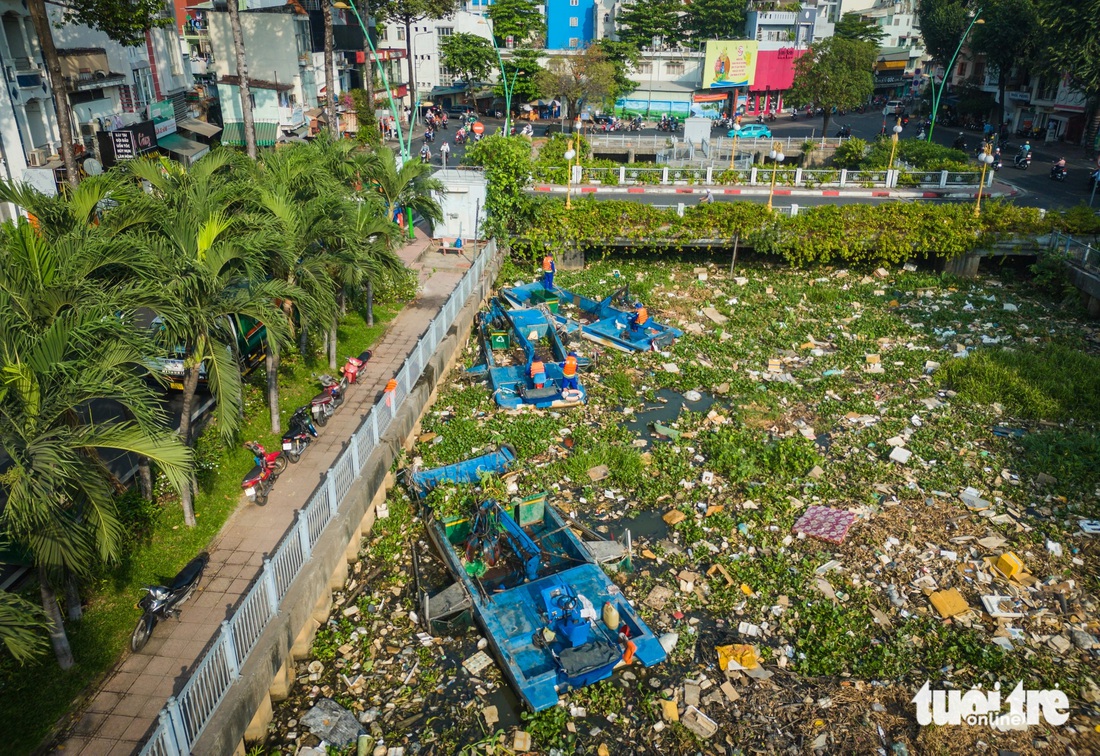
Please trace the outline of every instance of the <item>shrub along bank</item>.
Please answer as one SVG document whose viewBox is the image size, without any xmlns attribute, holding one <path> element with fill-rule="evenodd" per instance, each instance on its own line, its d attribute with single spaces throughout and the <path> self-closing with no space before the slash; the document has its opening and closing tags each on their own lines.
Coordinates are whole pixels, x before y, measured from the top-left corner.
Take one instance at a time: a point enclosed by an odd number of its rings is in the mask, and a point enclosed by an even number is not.
<svg viewBox="0 0 1100 756">
<path fill-rule="evenodd" d="M 1083 207 L 1060 213 L 992 201 L 983 207 L 981 218 L 975 218 L 970 204 L 939 204 L 831 205 L 805 209 L 793 217 L 770 212 L 763 204 L 742 202 L 689 206 L 681 217 L 676 211 L 627 201 L 579 200 L 569 210 L 562 199 L 545 199 L 534 208 L 531 225 L 512 240 L 513 253 L 535 257 L 566 244 L 589 249 L 627 242 L 638 248 L 699 246 L 700 241 L 712 241 L 712 246 L 730 246 L 735 237 L 758 253 L 780 257 L 793 265 L 899 263 L 911 259 L 954 258 L 1011 237 L 1039 236 L 1057 230 L 1076 235 L 1100 234 L 1100 219 Z"/>
</svg>

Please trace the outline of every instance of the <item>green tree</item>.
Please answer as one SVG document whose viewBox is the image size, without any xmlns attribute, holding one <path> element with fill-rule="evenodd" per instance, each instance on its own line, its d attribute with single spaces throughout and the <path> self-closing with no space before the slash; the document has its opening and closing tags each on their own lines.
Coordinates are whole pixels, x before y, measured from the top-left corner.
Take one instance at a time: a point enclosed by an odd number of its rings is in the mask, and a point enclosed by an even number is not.
<svg viewBox="0 0 1100 756">
<path fill-rule="evenodd" d="M 370 94 L 367 89 L 353 89 L 350 93 L 351 104 L 355 111 L 357 122 L 356 140 L 359 144 L 377 147 L 381 145 L 381 139 Z"/>
<path fill-rule="evenodd" d="M 828 133 L 832 107 L 852 109 L 867 101 L 874 91 L 872 71 L 876 50 L 873 43 L 833 37 L 814 43 L 808 52 L 796 61 L 794 80 L 787 97 L 793 104 L 802 105 L 812 104 L 824 108 L 823 133 Z"/>
<path fill-rule="evenodd" d="M 512 104 L 514 109 L 523 102 L 529 102 L 539 99 L 541 95 L 538 84 L 538 74 L 544 70 L 539 63 L 539 52 L 531 49 L 516 49 L 510 57 L 503 60 L 503 71 L 512 87 Z M 494 95 L 503 98 L 505 94 L 503 83 L 498 81 L 493 90 Z"/>
<path fill-rule="evenodd" d="M 680 45 L 684 39 L 679 18 L 684 7 L 679 0 L 634 0 L 619 11 L 616 20 L 620 40 L 632 45 L 637 49 L 652 48 L 653 38 L 658 37 L 663 45 L 673 47 Z"/>
<path fill-rule="evenodd" d="M 523 137 L 498 134 L 484 138 L 465 151 L 466 161 L 471 164 L 484 167 L 488 184 L 486 203 L 487 214 L 486 227 L 482 235 L 486 238 L 517 235 L 529 229 L 533 213 L 534 201 L 525 191 L 531 180 L 533 167 L 531 156 L 531 141 Z"/>
<path fill-rule="evenodd" d="M 1031 58 L 1038 45 L 1040 33 L 1038 12 L 1033 0 L 984 0 L 981 19 L 985 22 L 975 26 L 970 37 L 971 48 L 976 52 L 985 55 L 987 65 L 996 68 L 999 95 L 997 109 L 997 124 L 1004 122 L 1004 109 L 1005 95 L 1009 76 L 1016 65 L 1024 66 Z"/>
<path fill-rule="evenodd" d="M 143 158 L 128 162 L 127 171 L 150 186 L 149 200 L 156 212 L 151 229 L 135 238 L 135 246 L 158 261 L 159 296 L 154 308 L 162 322 L 162 349 L 182 349 L 184 373 L 180 437 L 189 448 L 193 442 L 191 414 L 202 374 L 216 403 L 216 424 L 224 440 L 230 440 L 239 428 L 243 410 L 242 381 L 233 321 L 242 318 L 264 323 L 268 348 L 276 349 L 288 341 L 289 325 L 276 300 L 298 298 L 298 289 L 268 278 L 263 255 L 273 245 L 269 234 L 253 225 L 247 216 L 232 212 L 245 190 L 235 180 L 232 158 L 226 151 L 214 152 L 188 169 L 173 161 Z M 180 496 L 186 525 L 195 525 L 192 485 L 185 485 Z"/>
<path fill-rule="evenodd" d="M 16 595 L 5 591 L 0 591 L 0 641 L 14 658 L 22 664 L 41 656 L 46 650 L 48 645 L 45 635 L 49 628 L 48 620 L 45 614 L 40 608 Z"/>
<path fill-rule="evenodd" d="M 845 13 L 839 21 L 834 25 L 834 36 L 844 39 L 855 41 L 861 41 L 873 43 L 876 47 L 880 46 L 882 41 L 887 35 L 885 30 L 873 21 L 864 19 L 858 13 Z"/>
<path fill-rule="evenodd" d="M 608 94 L 607 99 L 612 102 L 634 91 L 638 87 L 638 83 L 630 77 L 630 71 L 638 63 L 639 57 L 637 49 L 628 43 L 604 38 L 597 41 L 594 46 L 601 51 L 614 68 L 613 86 Z"/>
<path fill-rule="evenodd" d="M 402 210 L 435 223 L 442 222 L 442 209 L 432 193 L 442 191 L 442 185 L 438 180 L 431 178 L 432 167 L 417 160 L 406 161 L 399 169 L 392 150 L 382 149 L 372 154 L 370 159 L 365 165 L 364 190 L 368 195 L 373 193 L 382 199 L 381 209 L 384 217 L 392 221 L 397 211 Z"/>
<path fill-rule="evenodd" d="M 148 28 L 171 25 L 173 16 L 164 14 L 164 3 L 159 0 L 70 0 L 61 4 L 63 22 L 85 25 L 102 32 L 111 39 L 125 46 L 131 46 L 145 43 L 144 33 Z M 60 151 L 68 182 L 75 187 L 79 182 L 79 174 L 75 158 L 68 84 L 63 74 L 61 62 L 53 36 L 53 26 L 47 12 L 47 0 L 29 0 L 26 5 L 36 33 L 51 86 L 56 113 L 56 121 L 61 144 Z"/>
<path fill-rule="evenodd" d="M 920 0 L 918 6 L 918 16 L 925 48 L 934 60 L 946 67 L 953 57 L 970 22 L 968 15 L 969 0 Z"/>
<path fill-rule="evenodd" d="M 441 62 L 456 73 L 465 83 L 467 92 L 475 82 L 485 81 L 496 62 L 496 53 L 490 41 L 482 37 L 473 34 L 458 32 L 443 38 L 439 46 Z"/>
<path fill-rule="evenodd" d="M 614 93 L 616 84 L 615 68 L 601 49 L 595 46 L 591 46 L 578 53 L 567 56 L 555 56 L 550 59 L 547 69 L 540 73 L 537 78 L 540 91 L 547 97 L 558 97 L 566 104 L 569 117 L 574 120 L 580 116 L 580 103 L 602 103 Z"/>
<path fill-rule="evenodd" d="M 411 26 L 423 19 L 439 19 L 451 15 L 459 6 L 458 0 L 381 0 L 375 6 L 375 18 L 380 23 L 386 20 L 391 20 L 404 26 L 411 103 L 419 101 L 414 62 L 414 37 Z"/>
<path fill-rule="evenodd" d="M 705 40 L 737 38 L 743 36 L 747 4 L 746 0 L 694 0 L 685 6 L 686 12 L 682 19 L 682 27 L 688 38 L 694 43 L 701 45 Z"/>
<path fill-rule="evenodd" d="M 507 38 L 511 36 L 515 47 L 526 45 L 541 46 L 546 36 L 546 22 L 542 10 L 542 4 L 534 0 L 498 0 L 489 6 L 488 14 L 492 24 L 493 33 L 499 47 L 505 46 Z"/>
<path fill-rule="evenodd" d="M 1071 85 L 1088 96 L 1094 114 L 1089 132 L 1093 147 L 1099 146 L 1096 141 L 1100 132 L 1100 49 L 1100 0 L 1037 0 L 1040 28 L 1040 53 L 1034 56 L 1034 63 L 1045 77 L 1058 78 L 1068 74 Z"/>
</svg>

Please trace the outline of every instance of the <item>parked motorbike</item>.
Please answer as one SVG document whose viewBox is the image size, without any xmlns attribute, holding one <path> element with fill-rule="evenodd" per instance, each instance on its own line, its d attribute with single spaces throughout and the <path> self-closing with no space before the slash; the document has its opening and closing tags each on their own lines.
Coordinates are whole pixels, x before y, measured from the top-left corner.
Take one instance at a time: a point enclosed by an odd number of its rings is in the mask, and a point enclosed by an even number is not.
<svg viewBox="0 0 1100 756">
<path fill-rule="evenodd" d="M 249 442 L 243 445 L 253 453 L 255 462 L 254 467 L 242 478 L 242 488 L 249 499 L 255 498 L 257 506 L 264 506 L 272 488 L 279 474 L 285 470 L 288 465 L 288 461 L 281 451 L 268 453 L 264 447 L 257 442 Z"/>
<path fill-rule="evenodd" d="M 143 613 L 131 635 L 131 647 L 134 652 L 139 652 L 147 643 L 157 622 L 179 615 L 179 608 L 192 594 L 199 583 L 209 560 L 208 554 L 204 552 L 184 566 L 167 586 L 145 585 L 146 594 L 137 602 L 137 606 Z"/>
<path fill-rule="evenodd" d="M 318 437 L 318 432 L 312 420 L 310 407 L 302 406 L 296 410 L 288 422 L 288 429 L 282 436 L 282 449 L 290 463 L 297 463 L 313 438 Z"/>
<path fill-rule="evenodd" d="M 357 357 L 349 356 L 342 370 L 343 375 L 349 384 L 353 384 L 357 383 L 357 376 L 360 370 L 370 359 L 372 355 L 372 351 L 368 349 L 360 353 Z"/>
<path fill-rule="evenodd" d="M 1026 170 L 1031 165 L 1032 157 L 1030 151 L 1026 153 L 1018 153 L 1014 158 L 1013 164 L 1015 168 Z"/>
<path fill-rule="evenodd" d="M 1068 171 L 1064 166 L 1055 165 L 1051 168 L 1049 176 L 1051 180 L 1064 181 L 1068 175 Z"/>
<path fill-rule="evenodd" d="M 311 411 L 318 425 L 324 427 L 337 408 L 342 404 L 348 383 L 346 376 L 338 381 L 331 376 L 325 374 L 318 377 L 321 383 L 323 390 L 311 400 Z"/>
</svg>

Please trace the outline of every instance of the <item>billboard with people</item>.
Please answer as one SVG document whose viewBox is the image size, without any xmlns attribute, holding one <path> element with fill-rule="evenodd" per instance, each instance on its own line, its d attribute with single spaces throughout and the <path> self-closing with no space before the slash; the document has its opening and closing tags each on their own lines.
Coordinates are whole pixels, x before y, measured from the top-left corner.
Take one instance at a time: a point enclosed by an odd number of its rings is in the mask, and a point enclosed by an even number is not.
<svg viewBox="0 0 1100 756">
<path fill-rule="evenodd" d="M 702 89 L 751 87 L 754 82 L 757 60 L 758 46 L 756 41 L 748 40 L 708 40 L 706 48 L 706 54 L 704 62 Z"/>
</svg>

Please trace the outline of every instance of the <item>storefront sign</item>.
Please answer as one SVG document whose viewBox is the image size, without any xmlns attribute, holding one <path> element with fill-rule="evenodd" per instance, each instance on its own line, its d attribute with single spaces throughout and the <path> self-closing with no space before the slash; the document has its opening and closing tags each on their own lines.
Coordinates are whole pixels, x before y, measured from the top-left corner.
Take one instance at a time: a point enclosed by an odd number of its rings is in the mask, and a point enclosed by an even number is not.
<svg viewBox="0 0 1100 756">
<path fill-rule="evenodd" d="M 163 100 L 151 104 L 149 107 L 149 115 L 154 125 L 155 132 L 155 136 L 159 138 L 175 132 L 177 127 L 174 111 L 174 107 L 171 101 Z"/>
</svg>

